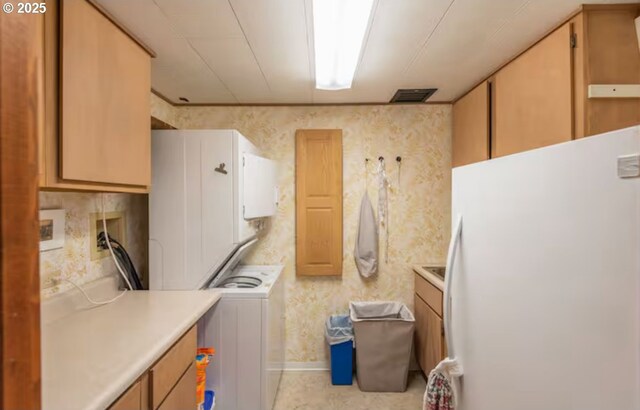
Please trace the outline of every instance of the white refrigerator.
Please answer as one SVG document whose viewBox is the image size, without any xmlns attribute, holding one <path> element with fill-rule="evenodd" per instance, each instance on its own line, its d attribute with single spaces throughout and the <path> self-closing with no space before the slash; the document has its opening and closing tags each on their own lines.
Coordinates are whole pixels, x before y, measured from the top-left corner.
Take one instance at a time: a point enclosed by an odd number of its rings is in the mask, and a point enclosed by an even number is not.
<svg viewBox="0 0 640 410">
<path fill-rule="evenodd" d="M 640 130 L 638 126 L 453 169 L 452 194 L 453 231 L 445 281 L 445 330 L 449 355 L 462 366 L 462 376 L 456 379 L 459 410 L 640 410 L 640 180 L 637 176 L 640 150 Z"/>
</svg>

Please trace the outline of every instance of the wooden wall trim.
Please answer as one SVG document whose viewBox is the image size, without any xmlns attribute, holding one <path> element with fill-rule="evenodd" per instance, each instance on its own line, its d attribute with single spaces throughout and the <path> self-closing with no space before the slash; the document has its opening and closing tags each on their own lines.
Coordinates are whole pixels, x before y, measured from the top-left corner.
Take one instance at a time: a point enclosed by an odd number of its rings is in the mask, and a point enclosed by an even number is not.
<svg viewBox="0 0 640 410">
<path fill-rule="evenodd" d="M 42 15 L 0 13 L 0 339 L 0 359 L 2 363 L 2 377 L 0 385 L 0 409 L 41 409 L 40 335 L 39 243 L 38 200 L 38 77 L 40 73 L 38 57 L 42 46 Z"/>
<path fill-rule="evenodd" d="M 160 92 L 152 88 L 151 92 L 158 97 L 169 104 L 174 107 L 288 107 L 341 106 L 404 106 L 427 105 L 449 105 L 453 103 L 451 101 L 435 102 L 427 101 L 427 102 L 412 104 L 405 104 L 377 102 L 367 103 L 176 103 Z"/>
</svg>

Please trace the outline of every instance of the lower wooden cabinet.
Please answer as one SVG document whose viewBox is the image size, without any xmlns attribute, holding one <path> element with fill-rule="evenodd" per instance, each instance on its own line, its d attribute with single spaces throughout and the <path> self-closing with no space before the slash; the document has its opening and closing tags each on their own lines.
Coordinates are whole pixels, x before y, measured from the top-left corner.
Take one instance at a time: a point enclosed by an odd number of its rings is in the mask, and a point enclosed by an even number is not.
<svg viewBox="0 0 640 410">
<path fill-rule="evenodd" d="M 124 393 L 110 408 L 110 410 L 142 410 L 142 382 L 139 380 Z"/>
<path fill-rule="evenodd" d="M 171 391 L 160 406 L 158 410 L 176 410 L 195 409 L 197 404 L 195 391 L 196 381 L 196 365 L 192 363 L 188 369 Z"/>
<path fill-rule="evenodd" d="M 446 344 L 444 338 L 443 321 L 441 315 L 437 313 L 431 305 L 420 296 L 425 292 L 417 292 L 414 299 L 415 323 L 415 350 L 417 362 L 426 375 L 443 359 L 446 357 Z M 442 292 L 430 283 L 420 276 L 416 274 L 416 290 L 430 289 L 428 295 L 439 293 L 440 300 L 435 301 L 440 305 L 442 304 Z M 429 302 L 434 302 L 434 299 L 430 298 Z"/>
<path fill-rule="evenodd" d="M 197 346 L 197 327 L 194 326 L 177 342 L 146 372 L 124 393 L 110 406 L 108 410 L 183 410 L 196 408 L 196 375 L 195 358 Z"/>
<path fill-rule="evenodd" d="M 150 379 L 150 396 L 151 406 L 154 410 L 159 407 L 174 388 L 177 380 L 180 380 L 185 371 L 194 361 L 197 348 L 197 332 L 196 327 L 194 327 L 184 335 L 149 371 Z M 195 381 L 193 392 L 195 398 Z"/>
</svg>

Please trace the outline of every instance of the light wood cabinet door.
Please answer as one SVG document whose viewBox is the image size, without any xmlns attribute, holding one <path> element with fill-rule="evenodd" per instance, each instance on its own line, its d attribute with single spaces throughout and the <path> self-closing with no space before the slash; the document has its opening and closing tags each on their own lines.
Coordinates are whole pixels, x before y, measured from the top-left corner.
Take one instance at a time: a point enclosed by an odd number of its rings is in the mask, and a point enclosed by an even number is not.
<svg viewBox="0 0 640 410">
<path fill-rule="evenodd" d="M 640 58 L 639 47 L 635 25 L 635 20 L 640 14 L 640 4 L 630 4 L 620 8 L 587 10 L 584 14 L 585 24 L 586 61 L 588 66 L 586 87 L 591 84 L 640 84 Z M 589 98 L 587 104 L 585 127 L 587 136 L 601 133 L 640 124 L 640 98 Z"/>
<path fill-rule="evenodd" d="M 115 402 L 109 407 L 109 410 L 142 410 L 142 385 L 140 381 L 139 381 L 134 384 Z"/>
<path fill-rule="evenodd" d="M 186 369 L 193 365 L 197 348 L 197 328 L 195 325 L 150 369 L 150 394 L 151 408 L 156 409 L 165 399 L 175 387 L 177 381 L 180 380 Z M 195 383 L 193 391 L 195 396 Z"/>
<path fill-rule="evenodd" d="M 197 405 L 196 388 L 196 367 L 194 362 L 187 370 L 163 402 L 158 409 L 161 410 L 185 410 L 196 409 Z"/>
<path fill-rule="evenodd" d="M 494 137 L 492 143 L 492 157 L 498 157 L 571 140 L 573 136 L 573 111 L 572 100 L 573 86 L 571 37 L 572 33 L 571 23 L 567 23 L 555 31 L 496 73 L 494 84 Z"/>
<path fill-rule="evenodd" d="M 61 2 L 60 61 L 60 94 L 60 144 L 61 176 L 64 180 L 137 186 L 148 186 L 150 182 L 150 58 L 146 51 L 136 43 L 86 0 L 66 0 Z"/>
<path fill-rule="evenodd" d="M 417 295 L 415 295 L 415 318 L 416 322 L 415 345 L 416 357 L 420 367 L 427 375 L 444 358 L 443 343 L 443 323 L 441 318 Z"/>
<path fill-rule="evenodd" d="M 342 130 L 297 130 L 296 136 L 296 275 L 341 275 L 343 254 L 342 173 Z"/>
<path fill-rule="evenodd" d="M 490 141 L 489 137 L 490 121 L 490 96 L 489 83 L 485 81 L 458 100 L 453 105 L 453 130 L 452 153 L 452 166 L 457 167 L 489 159 L 490 151 L 489 153 Z"/>
<path fill-rule="evenodd" d="M 416 273 L 415 276 L 415 292 L 438 316 L 442 316 L 443 308 L 443 292 L 423 277 Z"/>
</svg>

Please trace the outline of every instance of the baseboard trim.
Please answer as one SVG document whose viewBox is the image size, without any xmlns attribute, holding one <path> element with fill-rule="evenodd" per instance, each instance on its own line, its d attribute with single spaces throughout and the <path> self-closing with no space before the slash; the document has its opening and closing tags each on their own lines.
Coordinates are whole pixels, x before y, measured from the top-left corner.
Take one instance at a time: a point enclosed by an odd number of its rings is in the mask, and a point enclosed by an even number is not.
<svg viewBox="0 0 640 410">
<path fill-rule="evenodd" d="M 284 371 L 329 371 L 330 367 L 328 363 L 323 361 L 316 362 L 284 362 Z"/>
</svg>

